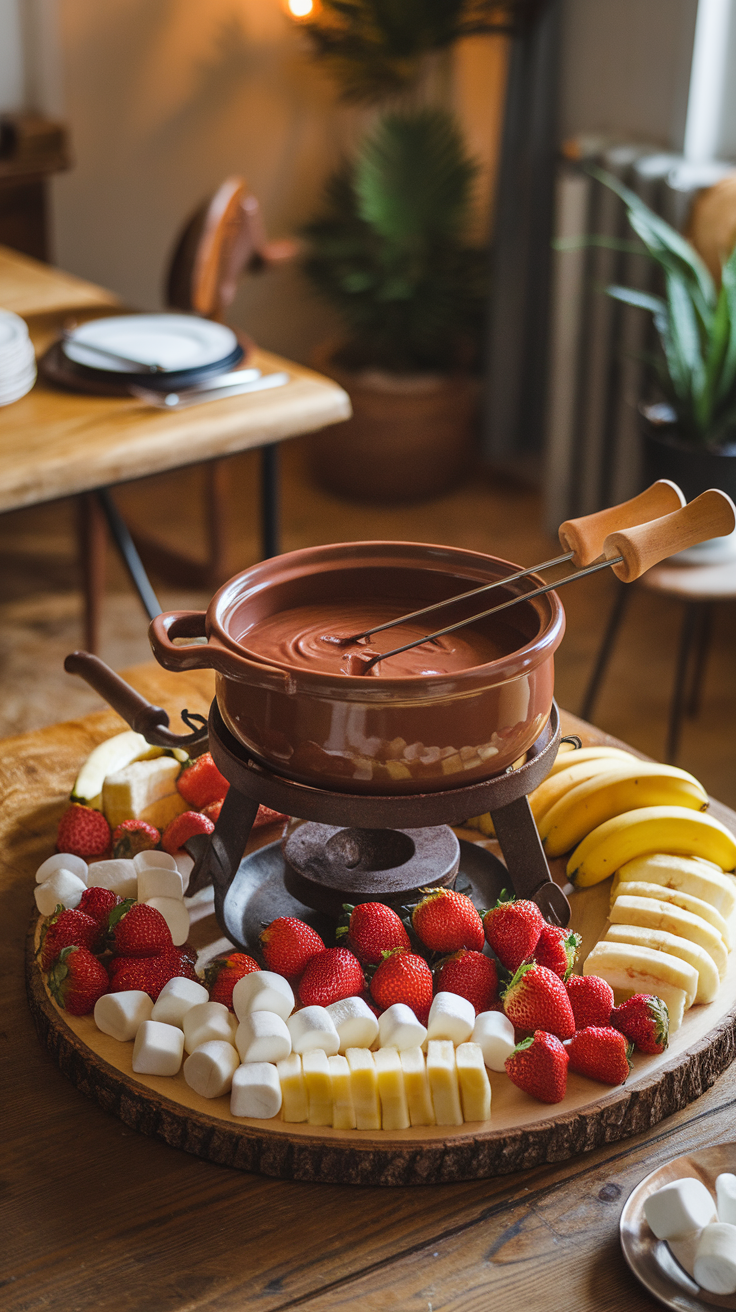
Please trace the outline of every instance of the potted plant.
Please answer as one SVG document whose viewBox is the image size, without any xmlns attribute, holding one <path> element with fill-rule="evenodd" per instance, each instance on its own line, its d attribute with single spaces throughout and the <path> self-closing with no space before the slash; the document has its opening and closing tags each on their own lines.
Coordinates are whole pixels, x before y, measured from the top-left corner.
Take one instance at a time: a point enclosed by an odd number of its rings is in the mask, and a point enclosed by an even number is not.
<svg viewBox="0 0 736 1312">
<path fill-rule="evenodd" d="M 595 174 L 624 201 L 630 224 L 663 274 L 664 295 L 611 285 L 606 292 L 616 300 L 651 312 L 661 351 L 647 358 L 660 391 L 660 399 L 640 407 L 643 419 L 647 484 L 660 476 L 670 478 L 680 486 L 689 501 L 711 486 L 719 488 L 736 500 L 736 274 L 736 247 L 723 264 L 719 288 L 693 245 L 609 173 Z M 736 534 L 693 549 L 702 558 L 736 554 Z"/>
<path fill-rule="evenodd" d="M 316 287 L 340 312 L 345 330 L 341 341 L 329 343 L 317 353 L 316 363 L 345 387 L 353 404 L 353 419 L 311 440 L 315 474 L 334 491 L 370 500 L 407 501 L 442 492 L 471 461 L 479 387 L 472 371 L 477 362 L 486 296 L 487 252 L 467 240 L 476 167 L 466 154 L 453 118 L 438 108 L 385 113 L 362 143 L 355 157 L 328 180 L 323 212 L 303 230 L 307 248 L 304 268 Z"/>
</svg>

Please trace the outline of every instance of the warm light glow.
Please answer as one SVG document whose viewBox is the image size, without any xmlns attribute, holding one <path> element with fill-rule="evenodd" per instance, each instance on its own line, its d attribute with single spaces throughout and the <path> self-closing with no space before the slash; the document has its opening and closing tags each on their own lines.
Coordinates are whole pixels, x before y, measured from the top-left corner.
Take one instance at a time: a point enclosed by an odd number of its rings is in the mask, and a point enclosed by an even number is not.
<svg viewBox="0 0 736 1312">
<path fill-rule="evenodd" d="M 312 14 L 314 7 L 314 0 L 287 0 L 287 6 L 290 16 L 297 19 L 304 19 Z"/>
</svg>

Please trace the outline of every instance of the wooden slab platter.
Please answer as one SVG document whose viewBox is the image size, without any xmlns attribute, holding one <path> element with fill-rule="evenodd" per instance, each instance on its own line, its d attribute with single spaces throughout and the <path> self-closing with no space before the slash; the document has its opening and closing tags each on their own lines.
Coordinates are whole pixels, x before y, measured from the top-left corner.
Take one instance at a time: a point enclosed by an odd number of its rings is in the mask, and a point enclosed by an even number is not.
<svg viewBox="0 0 736 1312">
<path fill-rule="evenodd" d="M 172 1079 L 134 1075 L 131 1065 L 133 1045 L 120 1043 L 98 1031 L 91 1016 L 74 1018 L 59 1009 L 49 995 L 35 959 L 40 919 L 34 915 L 29 930 L 26 955 L 28 998 L 40 1034 L 64 1073 L 76 1086 L 131 1127 L 210 1161 L 271 1176 L 300 1180 L 375 1185 L 432 1184 L 495 1176 L 561 1160 L 641 1132 L 689 1103 L 710 1087 L 736 1056 L 736 970 L 732 962 L 715 1002 L 691 1008 L 665 1053 L 655 1058 L 636 1053 L 631 1074 L 624 1086 L 612 1089 L 570 1072 L 565 1100 L 551 1107 L 540 1103 L 514 1086 L 505 1075 L 491 1072 L 492 1114 L 490 1121 L 457 1127 L 418 1127 L 403 1131 L 346 1131 L 231 1116 L 228 1097 L 206 1101 L 190 1090 L 181 1073 Z M 601 935 L 607 918 L 611 881 L 571 894 L 572 925 L 582 936 L 581 962 Z M 205 890 L 194 903 L 192 939 L 200 950 L 200 963 L 225 948 Z M 714 802 L 711 811 L 736 832 L 736 815 Z M 554 877 L 563 882 L 564 863 L 557 862 Z"/>
</svg>

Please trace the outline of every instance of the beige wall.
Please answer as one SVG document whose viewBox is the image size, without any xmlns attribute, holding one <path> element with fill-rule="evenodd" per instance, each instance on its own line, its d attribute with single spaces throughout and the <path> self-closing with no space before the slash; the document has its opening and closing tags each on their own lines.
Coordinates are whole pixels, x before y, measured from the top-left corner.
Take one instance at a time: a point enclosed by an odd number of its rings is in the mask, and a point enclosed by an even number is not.
<svg viewBox="0 0 736 1312">
<path fill-rule="evenodd" d="M 325 175 L 370 120 L 370 112 L 338 105 L 333 85 L 308 58 L 303 36 L 273 0 L 58 0 L 64 111 L 71 133 L 76 168 L 54 183 L 55 258 L 63 267 L 116 289 L 129 303 L 152 309 L 159 305 L 162 273 L 176 232 L 186 214 L 230 173 L 244 173 L 261 201 L 272 237 L 290 233 L 314 211 Z M 333 328 L 330 313 L 313 297 L 294 268 L 247 280 L 230 315 L 264 344 L 304 360 L 313 343 Z M 483 159 L 484 173 L 479 191 L 487 211 L 503 91 L 504 43 L 485 39 L 464 43 L 454 58 L 453 87 L 472 151 Z M 486 215 L 479 220 L 479 232 L 487 227 Z"/>
</svg>

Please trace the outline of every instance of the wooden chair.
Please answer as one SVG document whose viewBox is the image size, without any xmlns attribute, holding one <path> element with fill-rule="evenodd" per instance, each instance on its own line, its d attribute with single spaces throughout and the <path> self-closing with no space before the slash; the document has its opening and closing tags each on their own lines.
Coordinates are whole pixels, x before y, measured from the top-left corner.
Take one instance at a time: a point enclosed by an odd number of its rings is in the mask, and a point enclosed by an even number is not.
<svg viewBox="0 0 736 1312">
<path fill-rule="evenodd" d="M 226 533 L 224 529 L 227 480 L 227 459 L 210 460 L 203 466 L 207 549 L 204 561 L 177 552 L 141 529 L 128 530 L 107 490 L 80 497 L 79 536 L 85 603 L 85 638 L 87 650 L 97 652 L 99 644 L 99 625 L 104 585 L 107 530 L 111 533 L 149 617 L 161 611 L 146 573 L 146 565 L 177 585 L 215 590 L 228 576 Z M 179 235 L 166 277 L 165 298 L 168 309 L 186 311 L 221 322 L 236 293 L 239 279 L 246 272 L 257 272 L 292 258 L 298 249 L 295 241 L 268 242 L 259 206 L 242 177 L 234 176 L 224 181 L 215 194 L 190 216 Z M 278 443 L 261 447 L 262 557 L 267 558 L 278 553 Z"/>
</svg>

